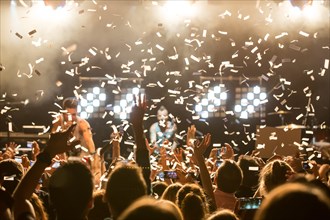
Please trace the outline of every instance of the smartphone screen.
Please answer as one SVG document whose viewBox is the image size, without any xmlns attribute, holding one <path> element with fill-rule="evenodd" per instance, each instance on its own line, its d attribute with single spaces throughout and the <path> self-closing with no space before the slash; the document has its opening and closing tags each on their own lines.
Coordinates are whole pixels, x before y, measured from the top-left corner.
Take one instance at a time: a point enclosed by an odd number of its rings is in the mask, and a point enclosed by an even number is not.
<svg viewBox="0 0 330 220">
<path fill-rule="evenodd" d="M 239 209 L 242 210 L 258 209 L 260 207 L 262 200 L 262 198 L 261 197 L 257 197 L 255 198 L 251 197 L 249 198 L 239 198 Z"/>
<path fill-rule="evenodd" d="M 53 163 L 52 168 L 58 168 L 60 165 L 60 163 L 61 162 L 57 161 Z"/>
<path fill-rule="evenodd" d="M 29 141 L 27 141 L 27 148 L 32 148 L 32 146 L 33 142 Z"/>
<path fill-rule="evenodd" d="M 177 179 L 178 178 L 177 175 L 176 171 L 169 170 L 165 170 L 167 171 L 164 171 L 164 178 L 171 179 Z"/>
<path fill-rule="evenodd" d="M 19 163 L 22 163 L 22 158 L 20 157 L 15 157 L 15 161 Z"/>
<path fill-rule="evenodd" d="M 216 160 L 215 165 L 216 163 L 216 167 L 220 167 L 220 165 L 221 165 L 223 161 L 221 160 Z"/>
</svg>

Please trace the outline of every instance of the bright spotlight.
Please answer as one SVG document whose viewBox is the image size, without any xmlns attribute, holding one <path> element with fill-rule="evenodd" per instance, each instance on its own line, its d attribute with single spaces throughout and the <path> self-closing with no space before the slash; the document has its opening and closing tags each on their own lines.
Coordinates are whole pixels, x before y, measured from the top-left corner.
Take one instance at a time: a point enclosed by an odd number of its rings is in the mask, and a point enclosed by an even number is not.
<svg viewBox="0 0 330 220">
<path fill-rule="evenodd" d="M 208 94 L 208 100 L 211 100 L 215 98 L 215 96 L 214 92 L 210 91 Z"/>
<path fill-rule="evenodd" d="M 127 101 L 125 100 L 120 100 L 120 105 L 123 109 L 124 108 L 127 106 Z"/>
<path fill-rule="evenodd" d="M 129 114 L 131 113 L 132 107 L 134 104 L 134 95 L 142 94 L 140 95 L 144 96 L 145 94 L 145 92 L 143 88 L 134 87 L 132 88 L 124 88 L 122 89 L 122 93 L 120 94 L 115 95 L 115 101 L 113 109 L 114 117 L 118 119 L 125 120 L 129 118 Z"/>
<path fill-rule="evenodd" d="M 253 105 L 257 107 L 258 106 L 260 105 L 260 100 L 258 99 L 254 99 L 253 101 Z"/>
<path fill-rule="evenodd" d="M 224 84 L 217 84 L 212 87 L 208 87 L 207 93 L 204 93 L 200 98 L 200 102 L 195 105 L 195 110 L 197 114 L 203 118 L 216 117 L 224 117 L 225 115 L 225 107 L 227 98 L 227 94 Z M 205 112 L 208 112 L 207 117 Z"/>
<path fill-rule="evenodd" d="M 204 118 L 208 118 L 209 114 L 209 112 L 208 111 L 205 111 L 201 112 L 201 117 Z"/>
<path fill-rule="evenodd" d="M 133 94 L 129 94 L 129 92 L 126 96 L 127 103 L 128 102 L 132 102 L 133 100 Z"/>
<path fill-rule="evenodd" d="M 215 86 L 214 88 L 214 92 L 217 93 L 221 93 L 221 87 L 219 86 Z"/>
<path fill-rule="evenodd" d="M 101 101 L 105 101 L 106 99 L 106 94 L 105 93 L 101 93 L 99 96 L 99 100 Z"/>
<path fill-rule="evenodd" d="M 241 106 L 247 106 L 249 102 L 246 98 L 242 98 L 244 99 L 241 99 Z"/>
<path fill-rule="evenodd" d="M 214 105 L 219 107 L 221 104 L 221 100 L 219 99 L 214 99 Z"/>
<path fill-rule="evenodd" d="M 88 117 L 88 113 L 84 111 L 82 112 L 80 112 L 80 117 L 84 119 L 87 119 Z"/>
<path fill-rule="evenodd" d="M 88 104 L 88 103 L 86 99 L 82 99 L 80 100 L 80 104 L 82 107 L 86 107 Z"/>
<path fill-rule="evenodd" d="M 86 98 L 88 101 L 92 101 L 94 98 L 94 94 L 92 93 L 87 93 Z"/>
<path fill-rule="evenodd" d="M 121 112 L 119 117 L 120 117 L 121 120 L 123 120 L 127 119 L 127 114 L 125 112 Z"/>
<path fill-rule="evenodd" d="M 93 94 L 97 95 L 100 94 L 100 88 L 98 87 L 94 87 L 93 90 Z"/>
<path fill-rule="evenodd" d="M 227 93 L 226 92 L 222 92 L 221 94 L 220 92 L 220 99 L 222 100 L 226 100 L 227 98 Z"/>
<path fill-rule="evenodd" d="M 115 105 L 113 109 L 114 113 L 119 114 L 121 111 L 121 107 L 116 105 L 116 107 Z"/>
<path fill-rule="evenodd" d="M 93 106 L 95 107 L 99 107 L 100 105 L 100 100 L 96 99 L 94 100 L 93 101 Z"/>
<path fill-rule="evenodd" d="M 261 102 L 267 98 L 266 91 L 266 87 L 255 86 L 254 87 L 242 88 L 236 88 L 236 94 L 234 110 L 236 116 L 245 119 L 259 117 L 265 117 L 265 105 L 261 105 Z"/>
<path fill-rule="evenodd" d="M 253 100 L 254 98 L 254 93 L 250 92 L 248 93 L 247 94 L 247 99 L 249 100 Z"/>
<path fill-rule="evenodd" d="M 214 112 L 215 110 L 215 106 L 211 104 L 210 106 L 209 104 L 207 108 L 208 112 Z"/>
<path fill-rule="evenodd" d="M 252 105 L 248 105 L 247 108 L 247 112 L 250 113 L 254 113 L 254 106 Z"/>
<path fill-rule="evenodd" d="M 204 98 L 203 100 L 202 98 L 201 105 L 206 106 L 208 106 L 208 99 Z"/>
<path fill-rule="evenodd" d="M 242 106 L 240 105 L 235 105 L 234 110 L 235 112 L 240 113 L 242 110 Z"/>
<path fill-rule="evenodd" d="M 200 104 L 197 104 L 195 107 L 195 111 L 197 112 L 201 112 L 203 108 Z"/>
<path fill-rule="evenodd" d="M 255 86 L 253 89 L 253 93 L 255 94 L 259 94 L 260 92 L 260 87 L 259 86 Z"/>
<path fill-rule="evenodd" d="M 135 87 L 132 89 L 132 93 L 135 95 L 138 95 L 140 91 L 139 88 Z"/>
<path fill-rule="evenodd" d="M 240 117 L 240 118 L 244 119 L 248 119 L 248 112 L 246 111 L 242 111 Z"/>
<path fill-rule="evenodd" d="M 93 113 L 94 109 L 93 106 L 87 106 L 86 108 L 86 112 L 89 113 Z"/>
<path fill-rule="evenodd" d="M 267 94 L 264 92 L 260 93 L 260 97 L 259 95 L 260 100 L 265 100 L 267 98 Z"/>
</svg>

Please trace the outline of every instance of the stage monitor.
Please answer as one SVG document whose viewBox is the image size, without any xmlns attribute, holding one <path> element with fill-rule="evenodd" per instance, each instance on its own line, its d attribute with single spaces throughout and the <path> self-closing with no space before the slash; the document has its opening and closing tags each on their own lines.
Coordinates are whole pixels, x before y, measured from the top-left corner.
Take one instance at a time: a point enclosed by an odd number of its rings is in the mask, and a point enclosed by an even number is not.
<svg viewBox="0 0 330 220">
<path fill-rule="evenodd" d="M 255 144 L 256 149 L 260 151 L 259 157 L 264 158 L 269 158 L 275 154 L 287 156 L 294 156 L 299 150 L 299 144 L 301 143 L 301 139 L 302 129 L 300 128 L 293 128 L 295 129 L 287 128 L 287 129 L 263 126 L 257 126 L 256 133 L 256 146 Z"/>
</svg>

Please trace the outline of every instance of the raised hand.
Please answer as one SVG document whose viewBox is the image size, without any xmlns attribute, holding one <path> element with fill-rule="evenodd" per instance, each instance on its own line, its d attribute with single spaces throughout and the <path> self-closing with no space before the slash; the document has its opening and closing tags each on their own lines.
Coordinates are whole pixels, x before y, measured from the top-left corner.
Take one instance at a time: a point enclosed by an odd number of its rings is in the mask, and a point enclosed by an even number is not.
<svg viewBox="0 0 330 220">
<path fill-rule="evenodd" d="M 133 125 L 133 127 L 139 126 L 143 124 L 143 120 L 145 112 L 146 112 L 147 106 L 145 96 L 140 94 L 136 97 L 134 97 L 134 100 L 136 104 L 137 105 L 133 106 L 130 116 L 130 119 Z"/>
<path fill-rule="evenodd" d="M 234 159 L 234 151 L 232 147 L 227 143 L 224 144 L 225 146 L 221 148 L 221 158 L 224 159 Z"/>
<path fill-rule="evenodd" d="M 36 160 L 36 156 L 40 153 L 40 149 L 39 144 L 35 141 L 33 141 L 32 144 L 32 160 Z"/>
<path fill-rule="evenodd" d="M 199 141 L 195 143 L 194 148 L 194 155 L 197 156 L 203 156 L 203 155 L 208 147 L 210 146 L 211 140 L 211 134 L 209 133 L 207 133 L 203 138 L 201 142 L 199 142 Z"/>
<path fill-rule="evenodd" d="M 55 155 L 63 153 L 69 151 L 71 148 L 80 143 L 80 141 L 73 138 L 72 132 L 76 125 L 71 125 L 66 131 L 54 133 L 51 134 L 46 146 L 44 150 L 45 151 L 49 153 L 51 157 L 54 157 Z"/>
<path fill-rule="evenodd" d="M 188 127 L 187 134 L 186 142 L 187 146 L 193 146 L 193 142 L 195 139 L 196 128 L 195 125 L 190 125 L 192 126 Z"/>
</svg>

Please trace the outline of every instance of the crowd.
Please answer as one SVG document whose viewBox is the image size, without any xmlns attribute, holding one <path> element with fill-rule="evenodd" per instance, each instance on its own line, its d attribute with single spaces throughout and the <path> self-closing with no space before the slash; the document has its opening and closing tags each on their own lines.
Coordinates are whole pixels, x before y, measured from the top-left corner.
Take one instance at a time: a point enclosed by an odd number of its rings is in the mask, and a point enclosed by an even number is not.
<svg viewBox="0 0 330 220">
<path fill-rule="evenodd" d="M 330 167 L 327 163 L 319 164 L 314 161 L 308 161 L 308 167 L 303 166 L 303 160 L 300 155 L 292 156 L 275 155 L 267 160 L 259 157 L 257 150 L 248 155 L 235 155 L 233 148 L 228 143 L 220 148 L 212 148 L 208 156 L 205 155 L 211 144 L 211 134 L 205 134 L 202 139 L 196 138 L 196 128 L 193 124 L 187 130 L 186 145 L 173 148 L 165 138 L 161 147 L 149 144 L 144 132 L 143 121 L 147 107 L 145 97 L 137 97 L 136 104 L 132 109 L 130 120 L 134 134 L 134 152 L 127 159 L 120 156 L 120 143 L 123 138 L 121 132 L 113 132 L 112 137 L 112 161 L 108 166 L 104 160 L 104 153 L 100 148 L 86 156 L 64 158 L 59 156 L 75 148 L 81 141 L 72 137 L 72 132 L 77 125 L 72 123 L 65 131 L 57 131 L 51 134 L 46 146 L 41 150 L 37 142 L 33 142 L 32 157 L 23 154 L 21 163 L 15 161 L 16 143 L 8 143 L 0 156 L 0 195 L 0 219 L 77 220 L 87 219 L 104 220 L 116 219 L 121 220 L 134 220 L 149 219 L 180 220 L 253 219 L 257 220 L 280 219 L 330 219 Z M 59 162 L 60 166 L 54 166 Z"/>
</svg>

